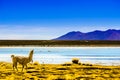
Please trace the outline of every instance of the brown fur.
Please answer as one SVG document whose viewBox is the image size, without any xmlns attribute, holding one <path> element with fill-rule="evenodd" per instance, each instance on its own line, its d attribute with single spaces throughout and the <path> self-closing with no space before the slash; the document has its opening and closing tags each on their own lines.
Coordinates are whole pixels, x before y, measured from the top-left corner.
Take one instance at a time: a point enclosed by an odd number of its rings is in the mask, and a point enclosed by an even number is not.
<svg viewBox="0 0 120 80">
<path fill-rule="evenodd" d="M 12 60 L 13 64 L 13 69 L 14 71 L 14 66 L 18 72 L 17 66 L 17 62 L 18 63 L 22 65 L 22 72 L 25 65 L 27 70 L 27 63 L 32 62 L 30 61 L 34 61 L 32 59 L 34 50 L 31 50 L 28 57 L 21 56 L 17 56 L 11 55 Z"/>
</svg>

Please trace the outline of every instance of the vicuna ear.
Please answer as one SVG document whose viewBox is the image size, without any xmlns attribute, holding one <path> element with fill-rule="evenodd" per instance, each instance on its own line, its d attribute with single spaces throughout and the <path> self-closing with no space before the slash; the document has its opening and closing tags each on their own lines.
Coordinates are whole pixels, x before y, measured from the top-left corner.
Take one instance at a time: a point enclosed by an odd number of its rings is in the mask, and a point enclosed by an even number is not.
<svg viewBox="0 0 120 80">
<path fill-rule="evenodd" d="M 35 50 L 33 49 L 29 52 L 33 52 Z"/>
<path fill-rule="evenodd" d="M 13 55 L 11 55 L 11 58 L 15 56 Z"/>
</svg>

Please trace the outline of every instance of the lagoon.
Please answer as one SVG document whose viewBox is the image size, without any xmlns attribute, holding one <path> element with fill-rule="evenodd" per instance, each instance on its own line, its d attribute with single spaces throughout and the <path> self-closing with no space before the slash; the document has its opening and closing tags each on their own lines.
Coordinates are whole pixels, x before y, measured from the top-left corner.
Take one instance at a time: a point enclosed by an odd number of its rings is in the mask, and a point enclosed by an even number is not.
<svg viewBox="0 0 120 80">
<path fill-rule="evenodd" d="M 80 62 L 85 63 L 99 64 L 104 65 L 120 65 L 120 47 L 1 47 L 0 50 L 0 61 L 11 62 L 11 57 L 10 57 L 12 54 L 20 56 L 28 56 L 29 51 L 32 49 L 34 49 L 34 52 L 33 61 L 37 61 L 42 64 L 44 63 L 47 64 L 59 64 L 67 62 L 71 62 L 72 58 L 79 58 L 80 60 Z"/>
</svg>

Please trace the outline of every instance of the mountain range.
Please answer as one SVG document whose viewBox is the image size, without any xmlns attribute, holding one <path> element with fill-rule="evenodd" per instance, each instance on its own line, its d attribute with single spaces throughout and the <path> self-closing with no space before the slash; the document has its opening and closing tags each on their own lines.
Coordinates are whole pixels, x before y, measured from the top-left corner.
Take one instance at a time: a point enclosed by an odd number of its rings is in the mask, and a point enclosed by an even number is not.
<svg viewBox="0 0 120 80">
<path fill-rule="evenodd" d="M 103 31 L 97 30 L 90 32 L 84 33 L 79 31 L 75 31 L 69 32 L 66 34 L 52 40 L 120 40 L 120 30 L 110 29 L 109 30 Z"/>
</svg>

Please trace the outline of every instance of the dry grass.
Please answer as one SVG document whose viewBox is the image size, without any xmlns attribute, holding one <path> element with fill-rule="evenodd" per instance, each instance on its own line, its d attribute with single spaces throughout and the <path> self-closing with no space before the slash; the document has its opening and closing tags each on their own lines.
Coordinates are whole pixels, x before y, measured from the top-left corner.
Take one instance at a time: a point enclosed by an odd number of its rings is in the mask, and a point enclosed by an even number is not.
<svg viewBox="0 0 120 80">
<path fill-rule="evenodd" d="M 29 66 L 27 70 L 23 70 L 23 72 L 20 71 L 21 67 L 21 65 L 18 65 L 18 70 L 17 72 L 12 70 L 12 63 L 0 62 L 0 79 L 5 80 L 119 80 L 120 78 L 120 66 L 109 66 L 95 65 L 89 66 L 92 64 L 88 64 L 90 65 L 84 63 L 84 65 L 82 64 L 78 65 L 80 64 L 62 65 L 64 64 L 40 64 L 37 62 L 32 63 L 34 64 L 28 64 L 28 66 Z M 69 64 L 71 63 L 67 63 L 65 64 Z"/>
</svg>

